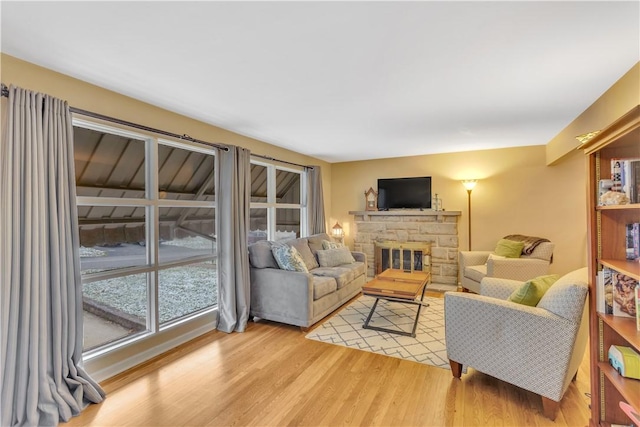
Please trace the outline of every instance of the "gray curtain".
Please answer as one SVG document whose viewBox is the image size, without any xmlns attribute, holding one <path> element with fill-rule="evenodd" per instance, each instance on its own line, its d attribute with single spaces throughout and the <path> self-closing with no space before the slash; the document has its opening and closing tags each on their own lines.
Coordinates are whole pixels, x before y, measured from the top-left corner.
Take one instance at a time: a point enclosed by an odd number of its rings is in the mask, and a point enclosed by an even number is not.
<svg viewBox="0 0 640 427">
<path fill-rule="evenodd" d="M 326 227 L 324 209 L 324 207 L 321 166 L 313 166 L 308 169 L 308 216 L 309 232 L 311 235 L 326 232 Z"/>
<path fill-rule="evenodd" d="M 82 368 L 82 296 L 79 262 L 79 241 L 77 220 L 71 116 L 65 101 L 11 86 L 8 99 L 3 101 L 6 106 L 0 150 L 0 237 L 1 321 L 0 358 L 2 363 L 0 374 L 2 415 L 0 425 L 55 425 L 76 415 L 89 403 L 103 401 L 104 393 Z"/>
<path fill-rule="evenodd" d="M 250 151 L 239 147 L 229 147 L 229 151 L 220 150 L 220 173 L 218 199 L 219 228 L 218 233 L 218 269 L 219 273 L 218 296 L 218 306 L 219 312 L 217 329 L 228 333 L 234 331 L 242 332 L 246 327 L 249 314 L 249 283 L 248 236 L 251 180 L 250 173 Z"/>
</svg>

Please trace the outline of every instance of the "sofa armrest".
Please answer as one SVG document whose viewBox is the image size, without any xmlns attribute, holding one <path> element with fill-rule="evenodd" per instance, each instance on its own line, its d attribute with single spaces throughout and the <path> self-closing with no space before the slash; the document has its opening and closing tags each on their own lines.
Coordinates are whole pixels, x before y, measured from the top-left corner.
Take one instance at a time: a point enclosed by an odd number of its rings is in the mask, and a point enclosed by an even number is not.
<svg viewBox="0 0 640 427">
<path fill-rule="evenodd" d="M 487 276 L 516 280 L 525 281 L 539 276 L 548 274 L 549 262 L 544 260 L 529 258 L 512 258 L 496 259 L 492 258 L 487 261 Z"/>
<path fill-rule="evenodd" d="M 365 271 L 366 269 L 366 261 L 367 263 L 366 254 L 362 252 L 360 252 L 352 251 L 351 253 L 354 258 L 356 262 L 361 262 L 365 264 Z"/>
<path fill-rule="evenodd" d="M 261 269 L 255 268 L 250 268 L 251 303 L 250 312 L 252 316 L 299 326 L 309 326 L 313 315 L 313 276 L 308 273 L 299 272 L 268 268 Z"/>
<path fill-rule="evenodd" d="M 448 358 L 461 364 L 472 367 L 482 372 L 554 400 L 559 401 L 563 395 L 570 364 L 571 356 L 579 325 L 541 308 L 532 307 L 480 295 L 448 291 L 445 295 L 445 336 Z M 535 363 L 522 363 L 523 360 L 535 361 Z"/>
<path fill-rule="evenodd" d="M 481 265 L 486 263 L 491 252 L 492 251 L 459 251 L 459 267 L 462 272 L 467 266 Z"/>
<path fill-rule="evenodd" d="M 525 282 L 515 280 L 491 277 L 484 277 L 480 284 L 480 294 L 486 296 L 505 300 L 517 289 Z"/>
</svg>

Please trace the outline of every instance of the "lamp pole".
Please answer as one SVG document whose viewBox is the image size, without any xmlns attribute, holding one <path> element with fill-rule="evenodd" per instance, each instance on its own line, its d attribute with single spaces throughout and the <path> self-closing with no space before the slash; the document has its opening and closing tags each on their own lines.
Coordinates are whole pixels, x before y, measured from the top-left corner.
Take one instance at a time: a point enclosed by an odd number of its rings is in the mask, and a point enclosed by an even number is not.
<svg viewBox="0 0 640 427">
<path fill-rule="evenodd" d="M 474 180 L 463 180 L 462 183 L 467 190 L 468 198 L 468 249 L 470 252 L 472 247 L 471 242 L 471 194 L 473 189 L 477 183 L 477 180 L 473 179 Z"/>
</svg>

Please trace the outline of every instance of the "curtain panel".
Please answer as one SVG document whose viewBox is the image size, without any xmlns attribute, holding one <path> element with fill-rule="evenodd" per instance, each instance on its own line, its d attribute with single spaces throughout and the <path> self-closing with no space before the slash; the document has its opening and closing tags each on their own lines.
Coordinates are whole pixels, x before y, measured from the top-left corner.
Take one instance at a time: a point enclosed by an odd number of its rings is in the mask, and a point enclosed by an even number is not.
<svg viewBox="0 0 640 427">
<path fill-rule="evenodd" d="M 322 179 L 321 166 L 311 166 L 308 170 L 308 214 L 309 234 L 311 235 L 326 232 L 326 222 L 325 218 Z"/>
<path fill-rule="evenodd" d="M 218 316 L 217 329 L 229 333 L 233 331 L 241 332 L 245 330 L 249 315 L 250 293 L 250 287 L 248 249 L 248 235 L 251 182 L 250 169 L 250 151 L 239 147 L 230 146 L 228 151 L 220 150 L 220 170 L 218 198 L 219 223 L 218 238 L 218 270 L 219 274 L 218 295 Z"/>
<path fill-rule="evenodd" d="M 0 152 L 0 274 L 1 283 L 0 394 L 2 409 L 1 426 L 33 425 L 57 425 L 60 420 L 65 421 L 78 414 L 87 404 L 103 401 L 104 391 L 82 368 L 83 329 L 82 302 L 73 148 L 73 129 L 68 105 L 65 101 L 11 86 L 6 103 Z"/>
</svg>

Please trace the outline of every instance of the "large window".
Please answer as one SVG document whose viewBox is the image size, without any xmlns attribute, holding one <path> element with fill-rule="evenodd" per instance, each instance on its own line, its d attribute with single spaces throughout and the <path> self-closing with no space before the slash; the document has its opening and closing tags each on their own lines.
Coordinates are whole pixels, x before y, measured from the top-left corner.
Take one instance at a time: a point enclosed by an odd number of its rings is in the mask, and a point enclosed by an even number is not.
<svg viewBox="0 0 640 427">
<path fill-rule="evenodd" d="M 216 162 L 215 149 L 196 144 L 158 139 L 152 136 L 74 120 L 74 144 L 80 250 L 85 320 L 85 351 L 103 350 L 117 343 L 153 334 L 179 321 L 213 309 L 217 304 L 216 217 L 215 193 L 216 185 Z"/>
<path fill-rule="evenodd" d="M 249 244 L 261 240 L 284 240 L 307 235 L 306 213 L 304 185 L 306 177 L 303 170 L 290 169 L 264 162 L 251 160 L 251 198 L 250 221 Z"/>
</svg>

